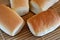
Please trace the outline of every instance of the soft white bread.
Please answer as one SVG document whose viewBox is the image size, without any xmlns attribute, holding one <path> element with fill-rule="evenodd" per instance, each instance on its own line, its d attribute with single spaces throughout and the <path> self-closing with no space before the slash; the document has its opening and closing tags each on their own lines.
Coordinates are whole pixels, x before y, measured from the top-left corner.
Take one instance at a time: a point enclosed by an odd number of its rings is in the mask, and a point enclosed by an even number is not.
<svg viewBox="0 0 60 40">
<path fill-rule="evenodd" d="M 10 0 L 11 8 L 15 10 L 16 12 L 20 14 L 20 16 L 22 16 L 28 13 L 29 11 L 29 0 Z"/>
<path fill-rule="evenodd" d="M 56 11 L 51 9 L 48 10 L 43 12 L 36 15 L 32 17 L 27 20 L 27 25 L 28 23 L 29 28 L 33 35 L 38 36 L 42 36 L 51 32 L 57 28 L 58 26 L 59 28 L 60 22 L 60 18 Z"/>
<path fill-rule="evenodd" d="M 36 14 L 41 13 L 39 12 L 45 11 L 57 2 L 60 0 L 31 0 L 30 3 L 30 10 Z"/>
<path fill-rule="evenodd" d="M 0 7 L 0 26 L 1 30 L 8 34 L 8 35 L 13 36 L 17 34 L 22 28 L 24 25 L 24 20 L 14 11 L 8 7 L 4 5 L 1 4 Z"/>
</svg>

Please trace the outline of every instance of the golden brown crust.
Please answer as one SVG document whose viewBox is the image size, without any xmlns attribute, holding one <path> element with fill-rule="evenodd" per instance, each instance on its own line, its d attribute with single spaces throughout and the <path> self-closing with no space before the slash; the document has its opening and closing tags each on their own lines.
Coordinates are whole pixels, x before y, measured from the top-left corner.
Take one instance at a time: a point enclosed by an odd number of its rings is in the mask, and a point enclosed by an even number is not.
<svg viewBox="0 0 60 40">
<path fill-rule="evenodd" d="M 28 21 L 36 33 L 41 32 L 44 30 L 49 28 L 58 23 L 60 19 L 58 13 L 54 10 L 50 9 L 46 11 L 38 14 L 29 19 L 28 20 Z"/>
<path fill-rule="evenodd" d="M 12 31 L 20 24 L 21 24 L 22 20 L 19 15 L 16 14 L 18 13 L 16 13 L 12 10 L 4 5 L 0 5 L 0 23 L 1 21 L 3 25 L 7 28 Z"/>
<path fill-rule="evenodd" d="M 11 6 L 11 7 L 15 9 L 16 8 L 24 7 L 28 7 L 28 0 L 12 0 L 11 3 L 12 1 Z"/>
</svg>

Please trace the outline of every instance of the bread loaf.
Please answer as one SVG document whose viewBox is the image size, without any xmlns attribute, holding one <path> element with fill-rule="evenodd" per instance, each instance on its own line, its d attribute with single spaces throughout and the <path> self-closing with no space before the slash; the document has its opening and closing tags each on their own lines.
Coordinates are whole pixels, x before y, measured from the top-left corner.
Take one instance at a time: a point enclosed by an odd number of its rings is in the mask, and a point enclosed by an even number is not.
<svg viewBox="0 0 60 40">
<path fill-rule="evenodd" d="M 17 12 L 20 16 L 22 16 L 28 13 L 29 11 L 29 0 L 10 0 L 11 8 Z"/>
<path fill-rule="evenodd" d="M 41 12 L 45 11 L 52 6 L 57 2 L 60 0 L 30 0 L 30 10 L 36 14 L 40 13 Z"/>
<path fill-rule="evenodd" d="M 1 6 L 0 4 L 0 26 L 1 30 L 8 34 L 8 35 L 13 36 L 17 34 L 19 31 L 20 33 L 20 31 L 24 25 L 24 20 L 14 11 L 8 7 L 2 4 Z"/>
<path fill-rule="evenodd" d="M 50 9 L 46 11 L 45 11 L 34 16 L 28 19 L 27 22 L 29 28 L 33 35 L 38 36 L 42 36 L 47 34 L 53 31 L 57 28 L 59 27 L 60 23 L 60 18 L 58 14 L 55 10 Z"/>
</svg>

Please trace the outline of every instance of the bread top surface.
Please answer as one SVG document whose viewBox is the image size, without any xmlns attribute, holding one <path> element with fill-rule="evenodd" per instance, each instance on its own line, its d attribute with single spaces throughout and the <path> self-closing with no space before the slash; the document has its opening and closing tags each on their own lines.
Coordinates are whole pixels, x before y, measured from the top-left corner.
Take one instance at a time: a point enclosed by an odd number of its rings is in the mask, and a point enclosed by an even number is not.
<svg viewBox="0 0 60 40">
<path fill-rule="evenodd" d="M 0 5 L 0 24 L 1 24 L 6 28 L 11 31 L 12 31 L 20 25 L 23 21 L 21 17 L 14 11 L 8 7 L 4 5 Z"/>
<path fill-rule="evenodd" d="M 58 14 L 55 10 L 50 9 L 46 11 L 45 11 L 34 16 L 30 18 L 29 18 L 27 22 L 31 25 L 33 29 L 36 33 L 40 32 L 44 32 L 43 31 L 52 27 L 54 27 L 54 25 L 58 25 L 60 21 L 60 18 Z"/>
<path fill-rule="evenodd" d="M 15 8 L 14 9 L 23 7 L 27 7 L 28 9 L 28 3 L 29 5 L 28 0 L 12 0 L 10 1 L 11 3 L 11 8 Z"/>
</svg>

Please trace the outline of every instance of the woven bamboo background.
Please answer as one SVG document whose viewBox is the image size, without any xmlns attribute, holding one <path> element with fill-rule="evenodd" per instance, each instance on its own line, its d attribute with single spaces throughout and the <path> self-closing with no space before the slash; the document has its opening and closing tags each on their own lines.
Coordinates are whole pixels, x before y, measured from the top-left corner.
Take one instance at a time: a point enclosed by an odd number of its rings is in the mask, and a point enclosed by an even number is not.
<svg viewBox="0 0 60 40">
<path fill-rule="evenodd" d="M 19 32 L 16 36 L 12 37 L 6 34 L 2 31 L 0 29 L 0 40 L 60 40 L 60 27 L 58 28 L 54 31 L 46 35 L 41 37 L 37 37 L 33 36 L 31 32 L 30 32 L 28 27 L 26 23 L 24 27 L 21 31 L 22 32 Z M 52 9 L 56 9 L 56 10 L 60 15 L 60 1 L 51 7 Z M 32 14 L 31 10 L 27 15 L 23 16 L 23 18 L 25 21 L 29 18 L 35 14 Z M 0 3 L 2 3 L 8 6 L 10 6 L 9 3 L 10 5 L 9 0 L 0 0 Z"/>
</svg>

